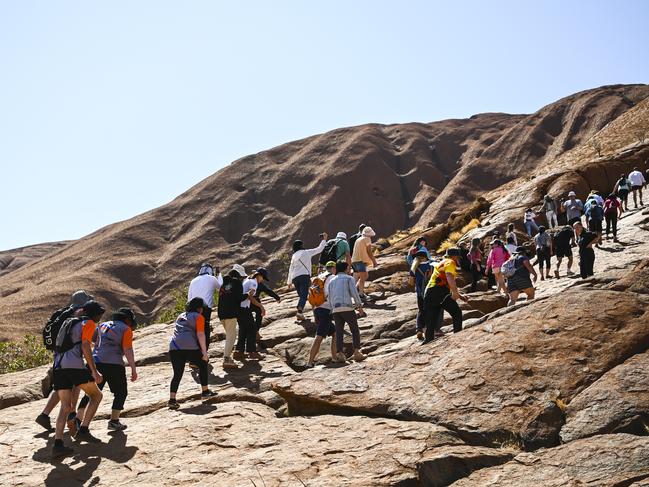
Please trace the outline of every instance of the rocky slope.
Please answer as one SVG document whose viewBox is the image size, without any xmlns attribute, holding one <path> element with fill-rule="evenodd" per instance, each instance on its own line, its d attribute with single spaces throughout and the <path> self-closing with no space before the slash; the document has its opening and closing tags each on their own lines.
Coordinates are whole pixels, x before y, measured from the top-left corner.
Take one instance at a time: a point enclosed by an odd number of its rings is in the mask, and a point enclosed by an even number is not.
<svg viewBox="0 0 649 487">
<path fill-rule="evenodd" d="M 38 260 L 38 265 L 26 266 L 0 276 L 0 339 L 20 336 L 27 331 L 36 332 L 53 308 L 61 306 L 76 288 L 86 288 L 112 307 L 133 305 L 145 320 L 151 320 L 170 299 L 170 290 L 186 284 L 200 262 L 206 259 L 224 265 L 238 261 L 249 268 L 263 262 L 270 268 L 276 281 L 284 279 L 281 270 L 291 241 L 300 236 L 310 245 L 316 243 L 320 230 L 352 232 L 361 220 L 372 225 L 382 237 L 399 229 L 429 226 L 443 221 L 481 195 L 496 200 L 500 190 L 515 181 L 517 207 L 545 190 L 544 184 L 535 184 L 524 193 L 518 190 L 524 180 L 549 169 L 560 171 L 546 177 L 558 179 L 556 190 L 574 179 L 575 166 L 556 166 L 564 155 L 586 147 L 593 136 L 626 115 L 633 119 L 649 94 L 648 85 L 622 85 L 597 88 L 564 98 L 530 115 L 484 114 L 461 120 L 383 126 L 375 124 L 341 129 L 290 143 L 239 160 L 211 176 L 166 205 L 126 221 L 111 225 Z M 509 218 L 512 202 L 498 200 L 511 206 L 495 213 Z M 30 319 L 25 321 L 24 310 L 30 309 Z M 611 182 L 611 174 L 599 181 Z"/>
</svg>

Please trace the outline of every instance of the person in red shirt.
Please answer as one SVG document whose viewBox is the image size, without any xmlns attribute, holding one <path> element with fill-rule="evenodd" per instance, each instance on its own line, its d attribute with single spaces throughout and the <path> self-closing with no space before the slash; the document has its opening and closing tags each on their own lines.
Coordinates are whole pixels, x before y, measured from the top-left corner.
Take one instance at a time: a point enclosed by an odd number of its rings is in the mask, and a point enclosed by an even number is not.
<svg viewBox="0 0 649 487">
<path fill-rule="evenodd" d="M 610 194 L 604 202 L 604 215 L 606 222 L 606 239 L 608 239 L 610 231 L 612 230 L 614 242 L 617 242 L 617 222 L 620 217 L 621 219 L 622 211 L 622 206 L 615 194 Z"/>
</svg>

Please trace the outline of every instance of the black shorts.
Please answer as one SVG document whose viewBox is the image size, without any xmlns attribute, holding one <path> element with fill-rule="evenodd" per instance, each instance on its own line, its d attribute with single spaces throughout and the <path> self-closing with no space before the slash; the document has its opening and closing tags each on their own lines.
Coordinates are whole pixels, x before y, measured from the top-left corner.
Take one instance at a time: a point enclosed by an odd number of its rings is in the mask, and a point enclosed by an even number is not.
<svg viewBox="0 0 649 487">
<path fill-rule="evenodd" d="M 602 232 L 602 221 L 600 220 L 591 219 L 590 221 L 589 219 L 588 227 L 591 232 Z"/>
<path fill-rule="evenodd" d="M 570 257 L 573 255 L 571 247 L 569 245 L 565 246 L 557 246 L 555 249 L 555 255 L 557 258 Z"/>
<path fill-rule="evenodd" d="M 632 187 L 632 191 L 634 192 L 640 190 L 642 190 L 643 186 L 641 185 L 633 185 Z"/>
<path fill-rule="evenodd" d="M 55 369 L 53 376 L 53 390 L 70 390 L 79 385 L 95 381 L 87 368 L 79 369 L 73 369 L 69 368 L 67 369 Z"/>
<path fill-rule="evenodd" d="M 324 337 L 331 336 L 335 333 L 335 326 L 333 322 L 333 316 L 330 310 L 323 308 L 314 308 L 314 318 L 317 326 L 316 331 L 316 336 Z"/>
</svg>

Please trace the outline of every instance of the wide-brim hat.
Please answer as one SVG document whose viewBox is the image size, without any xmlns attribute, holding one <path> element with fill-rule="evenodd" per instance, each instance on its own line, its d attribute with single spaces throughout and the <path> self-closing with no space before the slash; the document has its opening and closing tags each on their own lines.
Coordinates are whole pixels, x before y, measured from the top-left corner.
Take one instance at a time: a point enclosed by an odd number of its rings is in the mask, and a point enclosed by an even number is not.
<svg viewBox="0 0 649 487">
<path fill-rule="evenodd" d="M 94 297 L 82 289 L 77 291 L 72 295 L 71 299 L 71 303 L 72 307 L 76 309 L 81 308 L 88 302 L 94 300 Z"/>
<path fill-rule="evenodd" d="M 265 281 L 269 281 L 268 273 L 267 269 L 263 267 L 260 267 L 253 271 L 253 277 L 257 275 L 261 275 L 264 279 Z"/>
<path fill-rule="evenodd" d="M 374 230 L 370 227 L 365 227 L 362 232 L 362 236 L 365 237 L 374 237 L 376 234 Z"/>
<path fill-rule="evenodd" d="M 346 233 L 341 231 L 337 233 L 336 238 L 341 239 L 347 239 L 347 235 Z"/>
<path fill-rule="evenodd" d="M 235 271 L 239 276 L 243 278 L 248 276 L 247 275 L 245 269 L 242 265 L 238 264 L 234 264 L 232 268 L 232 271 Z"/>
</svg>

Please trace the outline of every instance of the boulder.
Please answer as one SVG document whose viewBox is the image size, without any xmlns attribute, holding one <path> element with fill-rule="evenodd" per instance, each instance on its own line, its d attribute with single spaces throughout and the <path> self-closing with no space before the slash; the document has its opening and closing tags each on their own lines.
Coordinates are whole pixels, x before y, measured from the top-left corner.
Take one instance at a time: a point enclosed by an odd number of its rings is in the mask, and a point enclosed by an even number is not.
<svg viewBox="0 0 649 487">
<path fill-rule="evenodd" d="M 42 366 L 22 371 L 0 375 L 0 409 L 6 408 L 34 400 L 43 398 L 44 394 L 48 393 L 51 379 L 49 373 L 50 366 Z"/>
</svg>

